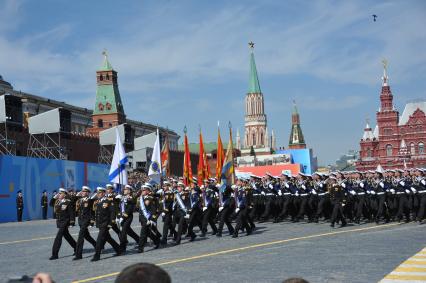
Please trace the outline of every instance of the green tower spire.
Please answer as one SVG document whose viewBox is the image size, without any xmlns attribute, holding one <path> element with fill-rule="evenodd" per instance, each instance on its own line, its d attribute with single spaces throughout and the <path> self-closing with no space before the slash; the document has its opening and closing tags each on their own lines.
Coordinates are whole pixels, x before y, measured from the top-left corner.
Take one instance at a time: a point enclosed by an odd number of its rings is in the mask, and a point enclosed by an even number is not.
<svg viewBox="0 0 426 283">
<path fill-rule="evenodd" d="M 250 67 L 249 80 L 249 84 L 248 93 L 261 93 L 261 91 L 258 76 L 255 61 L 254 54 L 253 49 L 254 51 L 254 43 L 252 42 L 249 43 L 250 51 Z"/>
<path fill-rule="evenodd" d="M 112 66 L 109 61 L 106 51 L 103 51 L 104 59 L 103 63 L 99 70 L 97 70 L 97 83 L 96 100 L 93 115 L 106 114 L 120 114 L 124 116 L 124 111 L 119 90 L 118 86 L 117 77 L 117 72 L 113 70 Z"/>
<path fill-rule="evenodd" d="M 295 101 L 293 101 L 292 120 L 292 124 L 290 136 L 289 141 L 289 149 L 302 149 L 306 148 L 306 144 L 304 138 L 300 124 L 300 119 Z"/>
</svg>

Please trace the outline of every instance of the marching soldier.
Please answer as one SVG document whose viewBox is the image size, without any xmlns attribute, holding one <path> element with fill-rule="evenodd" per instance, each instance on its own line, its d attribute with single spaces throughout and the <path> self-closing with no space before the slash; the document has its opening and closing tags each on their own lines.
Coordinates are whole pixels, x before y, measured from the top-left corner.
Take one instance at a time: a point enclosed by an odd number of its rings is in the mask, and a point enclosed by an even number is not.
<svg viewBox="0 0 426 283">
<path fill-rule="evenodd" d="M 42 217 L 43 219 L 47 219 L 48 203 L 48 199 L 47 192 L 45 189 L 42 194 L 41 201 L 42 213 Z"/>
<path fill-rule="evenodd" d="M 161 241 L 162 246 L 167 244 L 167 236 L 169 232 L 169 229 L 174 237 L 176 234 L 175 228 L 172 224 L 173 218 L 174 194 L 173 190 L 172 190 L 170 182 L 166 181 L 164 183 L 163 195 L 161 213 L 163 221 L 163 231 Z"/>
<path fill-rule="evenodd" d="M 115 225 L 115 208 L 114 204 L 110 199 L 106 197 L 106 189 L 102 187 L 97 187 L 97 198 L 94 205 L 95 211 L 96 227 L 99 228 L 99 231 L 96 243 L 95 254 L 91 260 L 92 261 L 96 261 L 100 260 L 100 255 L 103 248 L 106 242 L 107 242 L 112 246 L 116 253 L 115 255 L 117 256 L 121 255 L 120 247 L 118 243 L 110 236 L 109 229 L 113 223 Z"/>
<path fill-rule="evenodd" d="M 113 185 L 109 184 L 107 184 L 106 187 L 106 196 L 113 205 L 115 210 L 115 213 L 117 216 L 118 212 L 118 208 L 120 200 L 116 198 L 116 194 L 114 193 L 114 189 Z M 118 235 L 116 236 L 120 236 L 120 230 L 116 222 L 115 222 L 111 224 L 111 225 L 112 230 Z"/>
<path fill-rule="evenodd" d="M 56 215 L 56 223 L 58 230 L 57 234 L 54 241 L 52 249 L 52 256 L 48 259 L 53 260 L 58 259 L 59 252 L 62 242 L 63 237 L 70 245 L 75 252 L 76 248 L 76 243 L 75 241 L 69 232 L 68 227 L 75 225 L 75 212 L 70 200 L 66 198 L 67 192 L 64 188 L 60 188 L 56 200 L 54 208 Z"/>
<path fill-rule="evenodd" d="M 94 200 L 88 197 L 91 191 L 89 187 L 83 185 L 81 192 L 76 196 L 80 198 L 76 201 L 76 211 L 78 218 L 78 222 L 80 229 L 77 241 L 75 257 L 74 256 L 73 260 L 78 260 L 82 259 L 82 254 L 83 250 L 84 240 L 87 240 L 96 250 L 96 242 L 91 236 L 89 232 L 89 226 L 93 226 L 95 222 L 95 214 L 93 208 L 93 204 Z"/>
<path fill-rule="evenodd" d="M 190 206 L 189 191 L 184 189 L 185 185 L 180 181 L 178 184 L 178 190 L 175 194 L 176 201 L 174 205 L 175 208 L 173 220 L 178 227 L 176 235 L 174 239 L 176 245 L 180 245 L 182 233 L 187 229 L 188 224 L 187 220 L 189 219 L 188 207 Z"/>
<path fill-rule="evenodd" d="M 225 223 L 227 227 L 230 235 L 234 235 L 234 229 L 231 223 L 231 216 L 234 208 L 234 204 L 233 200 L 231 196 L 233 188 L 226 186 L 221 192 L 222 188 L 219 189 L 219 199 L 220 203 L 219 212 L 220 213 L 218 231 L 216 235 L 218 237 L 222 237 L 222 231 Z"/>
<path fill-rule="evenodd" d="M 136 202 L 132 195 L 132 187 L 128 185 L 125 185 L 122 196 L 116 196 L 120 199 L 119 212 L 119 222 L 121 225 L 121 231 L 119 235 L 121 252 L 125 254 L 127 243 L 127 234 L 131 237 L 139 244 L 140 239 L 136 232 L 131 228 L 131 224 L 133 219 L 133 213 L 136 206 Z"/>
<path fill-rule="evenodd" d="M 156 201 L 149 185 L 146 184 L 142 186 L 142 194 L 138 200 L 139 212 L 139 220 L 141 224 L 140 240 L 139 241 L 138 252 L 143 253 L 146 242 L 148 237 L 153 241 L 155 245 L 155 249 L 159 248 L 161 235 L 160 235 L 157 229 L 157 222 L 158 214 Z"/>
<path fill-rule="evenodd" d="M 233 238 L 237 238 L 240 229 L 243 228 L 246 230 L 247 235 L 250 235 L 252 231 L 250 225 L 249 225 L 247 220 L 248 210 L 247 196 L 244 187 L 240 186 L 241 187 L 235 186 L 234 187 L 234 194 L 235 202 L 236 210 L 235 208 L 236 220 L 236 225 L 234 229 L 234 232 L 232 236 Z"/>
<path fill-rule="evenodd" d="M 16 202 L 17 216 L 17 220 L 18 222 L 22 222 L 23 208 L 24 208 L 23 195 L 21 190 L 20 189 L 17 193 Z"/>
<path fill-rule="evenodd" d="M 202 204 L 203 202 L 202 222 L 201 237 L 205 237 L 205 236 L 207 232 L 207 227 L 209 223 L 212 230 L 212 235 L 216 235 L 217 231 L 217 228 L 214 220 L 215 216 L 215 194 L 214 187 L 209 184 L 208 180 L 205 181 L 205 186 L 202 186 L 202 200 L 203 198 Z"/>
<path fill-rule="evenodd" d="M 189 215 L 188 226 L 188 231 L 187 235 L 190 237 L 190 241 L 194 241 L 196 237 L 196 235 L 193 231 L 194 226 L 198 225 L 201 226 L 202 206 L 200 199 L 200 194 L 201 192 L 199 187 L 197 187 L 195 183 L 191 183 L 192 188 L 189 195 L 190 199 L 188 210 Z"/>
<path fill-rule="evenodd" d="M 343 227 L 347 225 L 346 220 L 343 213 L 343 208 L 345 205 L 346 201 L 345 197 L 345 193 L 342 187 L 338 184 L 337 183 L 337 179 L 334 177 L 330 177 L 329 180 L 329 188 L 330 196 L 333 207 L 331 218 L 331 224 L 330 226 L 334 228 L 335 227 L 335 223 L 340 220 L 341 222 L 341 227 Z"/>
</svg>

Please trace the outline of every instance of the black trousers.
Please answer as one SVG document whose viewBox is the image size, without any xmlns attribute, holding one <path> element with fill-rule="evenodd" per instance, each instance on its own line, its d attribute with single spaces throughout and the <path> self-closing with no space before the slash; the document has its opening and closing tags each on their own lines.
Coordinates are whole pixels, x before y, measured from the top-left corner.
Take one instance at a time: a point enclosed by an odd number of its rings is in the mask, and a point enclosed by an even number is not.
<svg viewBox="0 0 426 283">
<path fill-rule="evenodd" d="M 190 213 L 190 217 L 188 221 L 188 234 L 189 236 L 193 236 L 195 234 L 193 231 L 194 226 L 201 225 L 202 210 L 199 208 L 193 208 Z"/>
<path fill-rule="evenodd" d="M 120 230 L 117 224 L 116 223 L 112 223 L 114 224 L 111 224 L 111 228 L 117 235 L 118 237 L 120 234 Z"/>
<path fill-rule="evenodd" d="M 303 219 L 305 214 L 307 214 L 307 210 L 308 198 L 307 196 L 302 196 L 304 197 L 300 197 L 300 203 L 299 210 L 297 215 L 296 220 Z"/>
<path fill-rule="evenodd" d="M 48 207 L 46 206 L 47 207 L 43 207 L 42 210 L 42 217 L 43 219 L 47 219 L 47 215 Z"/>
<path fill-rule="evenodd" d="M 426 193 L 422 193 L 420 194 L 419 195 L 419 210 L 417 216 L 417 221 L 422 221 L 424 219 L 426 210 Z"/>
<path fill-rule="evenodd" d="M 112 238 L 109 232 L 109 228 L 110 227 L 107 226 L 103 227 L 99 227 L 99 233 L 96 242 L 95 254 L 94 257 L 98 257 L 99 259 L 102 250 L 106 242 L 107 242 L 112 246 L 116 253 L 120 253 L 120 248 L 118 243 Z"/>
<path fill-rule="evenodd" d="M 52 256 L 58 257 L 59 252 L 62 242 L 62 238 L 66 238 L 65 239 L 75 251 L 76 247 L 76 243 L 75 241 L 69 232 L 68 227 L 69 226 L 65 226 L 65 227 L 58 228 L 57 234 L 54 241 L 52 249 Z"/>
<path fill-rule="evenodd" d="M 322 216 L 324 215 L 324 208 L 326 200 L 327 199 L 323 196 L 319 196 L 319 198 L 316 212 L 316 216 L 315 216 L 317 220 Z"/>
<path fill-rule="evenodd" d="M 160 239 L 161 235 L 158 231 L 156 226 L 154 225 L 148 225 L 146 219 L 142 220 L 141 221 L 141 228 L 139 244 L 139 251 L 143 251 L 145 245 L 148 237 L 153 241 L 156 246 L 160 243 Z"/>
<path fill-rule="evenodd" d="M 358 195 L 355 204 L 355 216 L 357 221 L 359 222 L 361 219 L 364 213 L 365 197 L 365 195 Z"/>
<path fill-rule="evenodd" d="M 245 228 L 246 232 L 249 233 L 251 232 L 251 227 L 248 223 L 247 218 L 248 211 L 247 208 L 242 208 L 244 209 L 239 209 L 241 210 L 237 213 L 236 220 L 236 226 L 235 226 L 233 235 L 236 236 L 238 236 L 239 231 L 241 228 Z"/>
<path fill-rule="evenodd" d="M 405 214 L 406 221 L 409 221 L 410 217 L 409 201 L 409 197 L 407 195 L 403 194 L 400 194 L 398 198 L 398 211 L 396 217 L 397 215 L 398 220 L 401 220 Z"/>
<path fill-rule="evenodd" d="M 266 199 L 267 197 L 265 204 L 265 208 L 263 214 L 261 215 L 261 219 L 263 220 L 267 220 L 273 212 L 274 208 L 274 201 L 275 199 L 271 196 L 267 196 Z"/>
<path fill-rule="evenodd" d="M 85 238 L 96 250 L 96 241 L 92 237 L 89 232 L 88 226 L 90 225 L 86 224 L 80 226 L 80 229 L 76 245 L 76 257 L 81 257 L 82 255 L 84 242 Z"/>
<path fill-rule="evenodd" d="M 121 224 L 122 226 L 122 228 L 119 234 L 120 246 L 122 250 L 125 250 L 126 246 L 128 242 L 127 239 L 127 235 L 128 235 L 135 240 L 136 243 L 139 243 L 140 239 L 140 238 L 135 231 L 131 228 L 131 224 L 133 219 L 133 216 L 128 216 L 130 217 L 125 218 Z"/>
<path fill-rule="evenodd" d="M 214 221 L 214 210 L 210 207 L 208 207 L 202 214 L 202 232 L 206 233 L 208 224 L 210 224 L 212 231 L 216 233 L 217 232 L 217 228 Z"/>
<path fill-rule="evenodd" d="M 179 244 L 181 241 L 182 234 L 187 227 L 188 223 L 184 216 L 185 216 L 184 212 L 177 212 L 174 214 L 174 218 L 173 220 L 174 224 L 178 226 L 177 232 L 175 238 L 176 243 Z"/>
<path fill-rule="evenodd" d="M 166 212 L 163 218 L 163 228 L 162 239 L 161 239 L 163 243 L 167 243 L 167 238 L 169 231 L 170 230 L 173 235 L 176 236 L 176 233 L 175 228 L 172 222 L 173 222 L 172 213 L 168 212 Z"/>
<path fill-rule="evenodd" d="M 22 222 L 23 209 L 21 208 L 17 208 L 17 220 L 18 222 Z"/>
<path fill-rule="evenodd" d="M 229 205 L 228 207 L 224 207 L 220 214 L 218 230 L 219 235 L 220 234 L 222 233 L 224 224 L 226 224 L 227 227 L 230 234 L 232 234 L 234 233 L 234 229 L 231 223 L 231 220 L 230 220 L 233 210 Z"/>
<path fill-rule="evenodd" d="M 344 216 L 343 211 L 342 203 L 338 201 L 336 201 L 335 203 L 334 201 L 333 209 L 331 217 L 331 224 L 335 225 L 334 224 L 338 221 L 341 220 L 342 224 L 344 225 L 346 224 L 346 220 Z"/>
</svg>

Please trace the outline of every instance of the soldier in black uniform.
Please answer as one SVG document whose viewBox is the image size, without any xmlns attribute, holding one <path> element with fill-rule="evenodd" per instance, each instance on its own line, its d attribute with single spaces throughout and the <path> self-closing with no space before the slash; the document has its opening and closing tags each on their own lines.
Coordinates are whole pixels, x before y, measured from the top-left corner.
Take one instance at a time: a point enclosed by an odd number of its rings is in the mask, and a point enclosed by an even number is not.
<svg viewBox="0 0 426 283">
<path fill-rule="evenodd" d="M 75 258 L 74 256 L 73 260 L 77 260 L 82 259 L 82 255 L 84 242 L 85 238 L 95 249 L 96 247 L 96 242 L 90 235 L 88 227 L 94 225 L 95 213 L 94 215 L 93 204 L 94 200 L 88 197 L 91 191 L 89 187 L 83 186 L 81 192 L 76 196 L 80 198 L 76 201 L 76 212 L 78 216 L 78 222 L 80 229 L 77 241 Z"/>
<path fill-rule="evenodd" d="M 215 195 L 214 186 L 210 185 L 208 181 L 207 179 L 205 182 L 205 186 L 202 187 L 202 199 L 203 207 L 202 218 L 202 222 L 201 237 L 205 237 L 207 231 L 207 227 L 209 223 L 212 229 L 212 235 L 215 235 L 217 233 L 217 229 L 216 225 L 214 221 L 215 215 L 215 209 L 214 207 L 216 203 L 215 200 Z"/>
<path fill-rule="evenodd" d="M 52 255 L 49 260 L 53 260 L 58 259 L 59 252 L 62 242 L 63 236 L 65 239 L 75 251 L 76 247 L 76 242 L 70 234 L 68 228 L 70 226 L 75 226 L 75 212 L 71 204 L 70 200 L 66 198 L 67 192 L 65 189 L 61 188 L 60 187 L 54 207 L 56 215 L 56 222 L 58 230 L 56 237 L 53 244 L 52 251 Z"/>
<path fill-rule="evenodd" d="M 231 223 L 231 216 L 233 212 L 235 205 L 233 198 L 231 198 L 232 190 L 233 190 L 230 186 L 226 186 L 223 190 L 219 192 L 220 202 L 219 212 L 220 214 L 219 219 L 218 233 L 215 235 L 218 237 L 222 237 L 222 231 L 225 223 L 227 227 L 230 235 L 234 235 L 234 229 Z"/>
<path fill-rule="evenodd" d="M 237 186 L 235 187 L 234 188 L 234 195 L 236 210 L 235 208 L 236 220 L 236 225 L 234 229 L 234 232 L 232 236 L 233 238 L 237 238 L 238 236 L 239 231 L 241 228 L 245 228 L 247 235 L 250 235 L 252 231 L 247 219 L 248 215 L 248 208 L 247 195 L 244 187 L 242 186 Z"/>
<path fill-rule="evenodd" d="M 106 242 L 108 242 L 112 246 L 116 253 L 115 255 L 117 256 L 121 255 L 120 248 L 119 244 L 110 236 L 109 229 L 113 223 L 115 225 L 115 210 L 114 203 L 106 197 L 106 189 L 102 187 L 97 187 L 97 198 L 95 201 L 95 211 L 96 227 L 99 228 L 99 232 L 98 237 L 96 243 L 95 254 L 91 261 L 99 261 L 101 252 Z"/>
<path fill-rule="evenodd" d="M 146 185 L 142 185 L 142 194 L 138 200 L 139 212 L 139 220 L 141 224 L 140 240 L 139 241 L 138 252 L 140 253 L 144 252 L 144 248 L 148 237 L 154 242 L 156 248 L 158 248 L 160 244 L 160 240 L 159 233 L 157 227 L 158 209 L 155 197 L 151 190 L 150 186 Z"/>
<path fill-rule="evenodd" d="M 330 197 L 332 204 L 333 208 L 331 218 L 331 222 L 330 227 L 334 227 L 336 222 L 340 220 L 341 222 L 341 227 L 345 227 L 347 223 L 345 218 L 343 214 L 343 208 L 345 205 L 346 201 L 344 189 L 338 184 L 336 183 L 337 181 L 335 177 L 330 177 L 329 180 L 329 187 Z"/>
<path fill-rule="evenodd" d="M 55 219 L 56 219 L 56 215 L 54 207 L 55 205 L 56 200 L 55 197 L 57 195 L 57 191 L 55 189 L 52 194 L 52 197 L 49 202 L 49 206 L 52 207 L 52 213 L 53 211 L 52 218 Z"/>
<path fill-rule="evenodd" d="M 41 201 L 42 215 L 43 219 L 47 219 L 48 203 L 48 199 L 47 192 L 45 189 L 42 194 Z"/>
<path fill-rule="evenodd" d="M 114 192 L 114 188 L 111 184 L 107 184 L 106 187 L 106 196 L 109 200 L 111 202 L 114 204 L 115 212 L 116 216 L 118 213 L 120 199 L 116 199 L 116 195 Z M 118 235 L 116 236 L 120 236 L 120 230 L 116 222 L 115 222 L 111 224 L 111 225 L 112 230 Z"/>
<path fill-rule="evenodd" d="M 130 185 L 126 185 L 123 191 L 123 195 L 119 197 L 120 201 L 119 210 L 119 220 L 122 228 L 119 236 L 121 252 L 123 253 L 126 251 L 127 241 L 127 234 L 131 237 L 139 244 L 140 239 L 136 232 L 131 228 L 131 224 L 133 219 L 133 213 L 136 206 L 136 202 L 132 195 L 132 188 Z"/>
<path fill-rule="evenodd" d="M 175 195 L 176 200 L 174 206 L 174 215 L 173 219 L 174 223 L 178 226 L 176 234 L 174 238 L 176 245 L 179 245 L 181 241 L 181 237 L 184 230 L 186 230 L 188 223 L 187 221 L 189 218 L 187 207 L 189 207 L 189 191 L 184 190 L 185 185 L 179 181 L 177 189 L 178 190 Z"/>
<path fill-rule="evenodd" d="M 23 195 L 21 190 L 20 189 L 17 193 L 16 201 L 17 215 L 17 220 L 18 222 L 22 222 L 22 217 L 24 205 L 23 199 Z"/>
<path fill-rule="evenodd" d="M 162 213 L 161 213 L 163 221 L 163 231 L 161 241 L 162 246 L 167 244 L 167 236 L 169 232 L 170 229 L 171 231 L 173 236 L 177 235 L 175 229 L 172 224 L 173 219 L 172 218 L 173 214 L 174 198 L 174 192 L 173 192 L 171 187 L 170 186 L 171 184 L 167 181 L 165 181 L 164 184 L 162 204 L 161 209 Z"/>
</svg>

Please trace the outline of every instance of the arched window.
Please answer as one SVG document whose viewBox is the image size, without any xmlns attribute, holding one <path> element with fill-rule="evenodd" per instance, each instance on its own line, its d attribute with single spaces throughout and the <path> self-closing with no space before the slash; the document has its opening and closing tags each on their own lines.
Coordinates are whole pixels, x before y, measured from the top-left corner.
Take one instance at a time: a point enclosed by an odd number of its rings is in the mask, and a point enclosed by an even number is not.
<svg viewBox="0 0 426 283">
<path fill-rule="evenodd" d="M 104 105 L 101 103 L 99 103 L 98 106 L 99 110 L 102 111 L 104 110 Z"/>
<path fill-rule="evenodd" d="M 386 156 L 392 156 L 392 145 L 388 144 L 386 147 Z"/>
<path fill-rule="evenodd" d="M 110 79 L 109 74 L 106 74 L 106 80 L 109 80 Z"/>
<path fill-rule="evenodd" d="M 252 145 L 255 146 L 256 144 L 256 136 L 254 132 L 252 135 Z"/>
<path fill-rule="evenodd" d="M 367 157 L 372 157 L 372 153 L 371 148 L 367 148 Z"/>
<path fill-rule="evenodd" d="M 410 151 L 411 155 L 415 155 L 415 145 L 416 144 L 412 143 L 410 145 Z"/>
<path fill-rule="evenodd" d="M 100 119 L 98 121 L 98 128 L 103 128 L 103 121 L 104 120 Z"/>
<path fill-rule="evenodd" d="M 100 77 L 100 81 L 103 81 L 103 75 L 101 73 Z"/>
<path fill-rule="evenodd" d="M 260 144 L 263 145 L 264 143 L 264 138 L 263 131 L 260 136 Z"/>
<path fill-rule="evenodd" d="M 418 144 L 418 148 L 419 154 L 425 154 L 424 144 L 425 143 L 421 142 Z"/>
</svg>

